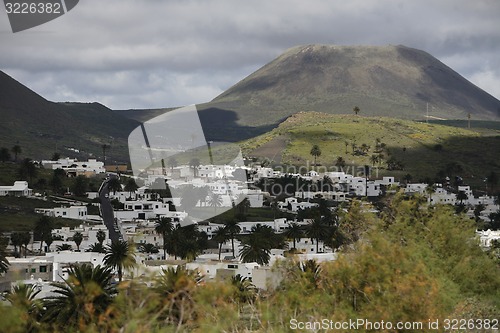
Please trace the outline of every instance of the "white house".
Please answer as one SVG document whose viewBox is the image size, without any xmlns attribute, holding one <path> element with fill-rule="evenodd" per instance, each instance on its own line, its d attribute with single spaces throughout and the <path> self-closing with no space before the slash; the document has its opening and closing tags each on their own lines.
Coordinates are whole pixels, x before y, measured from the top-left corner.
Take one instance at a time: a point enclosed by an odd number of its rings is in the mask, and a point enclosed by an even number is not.
<svg viewBox="0 0 500 333">
<path fill-rule="evenodd" d="M 284 202 L 279 202 L 278 204 L 278 208 L 282 210 L 289 210 L 293 212 L 298 212 L 296 211 L 304 209 L 309 208 L 316 207 L 320 206 L 316 203 L 305 202 L 298 202 L 297 198 L 291 197 L 290 198 L 286 198 Z"/>
<path fill-rule="evenodd" d="M 157 201 L 137 200 L 139 201 L 126 201 L 124 205 L 124 210 L 115 210 L 115 217 L 124 220 L 142 219 L 143 220 L 156 218 L 160 216 L 171 218 L 175 221 L 179 221 L 184 219 L 187 215 L 187 213 L 179 211 L 170 211 L 170 204 Z"/>
<path fill-rule="evenodd" d="M 43 214 L 47 216 L 54 217 L 60 217 L 73 219 L 77 219 L 86 220 L 87 218 L 87 206 L 68 206 L 70 207 L 47 208 L 35 208 L 35 213 Z"/>
<path fill-rule="evenodd" d="M 422 183 L 408 183 L 405 188 L 405 193 L 408 194 L 417 193 L 421 194 L 425 194 L 428 184 Z"/>
<path fill-rule="evenodd" d="M 435 189 L 434 193 L 430 194 L 429 193 L 428 202 L 431 204 L 455 204 L 456 202 L 456 194 L 452 193 L 450 193 L 445 189 L 441 187 L 439 187 Z"/>
<path fill-rule="evenodd" d="M 476 233 L 479 237 L 480 241 L 480 245 L 484 247 L 490 247 L 493 240 L 500 240 L 500 230 L 492 231 L 494 230 L 484 230 L 482 231 L 476 231 Z"/>
<path fill-rule="evenodd" d="M 9 196 L 24 197 L 31 196 L 32 194 L 32 189 L 29 188 L 28 183 L 27 181 L 15 181 L 13 185 L 11 186 L 0 186 L 0 196 Z"/>
</svg>

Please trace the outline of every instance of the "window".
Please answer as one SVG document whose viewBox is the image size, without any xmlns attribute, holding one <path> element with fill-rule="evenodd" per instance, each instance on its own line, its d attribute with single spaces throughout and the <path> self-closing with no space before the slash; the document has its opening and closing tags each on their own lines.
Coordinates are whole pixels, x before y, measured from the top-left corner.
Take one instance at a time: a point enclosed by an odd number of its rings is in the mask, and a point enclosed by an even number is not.
<svg viewBox="0 0 500 333">
<path fill-rule="evenodd" d="M 64 216 L 68 215 L 66 214 L 68 213 L 64 211 L 62 214 Z"/>
<path fill-rule="evenodd" d="M 45 266 L 40 266 L 39 268 L 39 272 L 42 273 L 46 273 L 47 271 L 47 266 L 43 265 Z"/>
<path fill-rule="evenodd" d="M 238 269 L 238 265 L 228 264 L 228 269 Z"/>
<path fill-rule="evenodd" d="M 31 270 L 31 273 L 36 273 L 36 268 L 31 268 L 30 272 Z"/>
</svg>

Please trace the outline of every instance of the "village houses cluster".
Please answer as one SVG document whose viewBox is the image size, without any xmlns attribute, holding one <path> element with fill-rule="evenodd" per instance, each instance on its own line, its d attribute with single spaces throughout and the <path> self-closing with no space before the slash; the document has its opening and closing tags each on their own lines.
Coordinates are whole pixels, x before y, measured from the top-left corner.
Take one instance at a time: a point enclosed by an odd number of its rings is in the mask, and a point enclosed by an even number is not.
<svg viewBox="0 0 500 333">
<path fill-rule="evenodd" d="M 187 185 L 196 188 L 208 188 L 207 196 L 215 192 L 221 200 L 214 209 L 220 212 L 230 209 L 243 198 L 247 198 L 250 207 L 261 208 L 274 201 L 278 210 L 293 214 L 318 205 L 317 199 L 321 198 L 340 203 L 356 197 L 378 197 L 389 191 L 403 190 L 408 195 L 419 194 L 426 197 L 429 204 L 461 204 L 473 207 L 477 205 L 484 206 L 479 217 L 486 221 L 490 213 L 500 211 L 493 197 L 486 196 L 474 197 L 470 186 L 460 186 L 453 191 L 439 184 L 432 185 L 423 183 L 399 183 L 392 176 L 379 179 L 369 179 L 363 176 L 355 176 L 342 171 L 319 173 L 311 170 L 304 174 L 281 172 L 269 167 L 258 166 L 200 165 L 195 168 L 186 164 L 169 168 L 150 168 L 142 180 L 144 184 L 135 191 L 110 191 L 108 199 L 118 201 L 124 207 L 113 211 L 123 238 L 138 245 L 151 244 L 163 250 L 163 238 L 155 230 L 155 224 L 158 218 L 165 217 L 182 226 L 193 223 L 211 239 L 219 224 L 204 220 L 198 220 L 182 210 L 182 197 L 174 195 Z M 8 258 L 11 265 L 7 275 L 0 277 L 0 291 L 9 290 L 12 283 L 20 280 L 45 287 L 40 297 L 51 291 L 46 282 L 62 280 L 66 277 L 69 265 L 76 262 L 88 262 L 94 265 L 102 264 L 104 254 L 86 251 L 97 242 L 97 232 L 103 232 L 107 235 L 103 245 L 110 244 L 107 229 L 100 216 L 87 214 L 87 203 L 70 200 L 63 200 L 60 208 L 36 208 L 36 213 L 54 217 L 60 217 L 81 220 L 81 225 L 76 228 L 65 227 L 53 230 L 54 240 L 50 250 L 45 246 L 43 254 L 21 258 Z M 157 253 L 136 253 L 139 264 L 135 269 L 134 277 L 157 272 L 168 266 L 186 265 L 187 269 L 198 269 L 207 280 L 239 274 L 251 278 L 256 286 L 263 289 L 277 282 L 269 267 L 285 254 L 285 250 L 272 249 L 269 266 L 240 262 L 238 255 L 232 258 L 231 241 L 222 244 L 223 260 L 218 260 L 217 249 L 207 249 L 193 261 L 187 262 L 170 257 L 164 258 L 161 250 Z M 68 176 L 90 176 L 107 173 L 103 163 L 92 159 L 84 162 L 66 158 L 55 161 L 41 161 L 45 168 L 65 170 Z M 321 243 L 315 244 L 310 238 L 301 238 L 294 243 L 300 260 L 313 259 L 318 261 L 335 260 L 336 252 Z M 242 234 L 248 233 L 258 224 L 268 226 L 277 233 L 285 232 L 292 222 L 304 225 L 308 223 L 307 219 L 301 221 L 277 218 L 272 221 L 248 222 L 239 222 Z M 0 196 L 21 196 L 42 199 L 29 188 L 27 181 L 17 181 L 11 186 L 0 186 Z M 281 178 L 301 182 L 320 182 L 328 178 L 328 188 L 295 186 L 286 187 L 282 182 L 271 183 L 276 187 L 270 190 L 261 184 Z M 74 232 L 80 232 L 84 237 L 77 251 L 55 251 L 56 246 L 71 242 Z M 150 188 L 159 180 L 167 182 L 172 194 L 171 198 L 162 198 Z M 488 247 L 493 239 L 500 239 L 500 231 L 477 231 L 482 246 Z M 99 192 L 88 192 L 87 196 L 98 206 Z M 207 206 L 208 198 L 197 200 L 196 207 Z M 277 189 L 275 184 L 281 184 L 281 192 L 287 195 L 273 196 Z M 235 174 L 247 174 L 247 181 L 243 181 Z M 33 250 L 42 245 L 36 241 L 30 245 Z M 235 238 L 236 254 L 241 245 Z M 287 247 L 293 248 L 291 239 Z M 132 176 L 122 174 L 122 178 Z M 293 194 L 287 191 L 293 188 Z"/>
</svg>

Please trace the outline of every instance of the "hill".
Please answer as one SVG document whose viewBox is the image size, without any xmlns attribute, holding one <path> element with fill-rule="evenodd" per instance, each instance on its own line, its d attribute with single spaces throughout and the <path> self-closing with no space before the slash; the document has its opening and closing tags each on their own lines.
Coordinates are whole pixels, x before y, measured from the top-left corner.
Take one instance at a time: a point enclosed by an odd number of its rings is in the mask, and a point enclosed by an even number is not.
<svg viewBox="0 0 500 333">
<path fill-rule="evenodd" d="M 393 175 L 402 180 L 406 174 L 410 174 L 413 181 L 428 179 L 442 181 L 437 175 L 446 176 L 461 175 L 466 183 L 484 187 L 483 179 L 493 170 L 500 175 L 500 164 L 498 160 L 498 148 L 500 144 L 500 130 L 490 130 L 482 128 L 467 129 L 429 123 L 382 117 L 367 117 L 351 115 L 332 115 L 314 112 L 301 112 L 292 116 L 271 131 L 242 143 L 244 154 L 251 157 L 270 160 L 276 164 L 281 163 L 312 168 L 313 159 L 310 153 L 311 147 L 316 143 L 322 152 L 316 162 L 331 169 L 340 157 L 346 162 L 346 167 L 369 165 L 377 167 L 374 176 Z M 371 156 L 378 156 L 379 160 L 374 160 Z"/>
<path fill-rule="evenodd" d="M 50 158 L 54 152 L 58 151 L 63 155 L 85 158 L 92 156 L 102 158 L 102 144 L 112 145 L 107 151 L 108 160 L 128 161 L 127 140 L 128 134 L 137 126 L 138 122 L 115 113 L 108 108 L 98 103 L 56 103 L 49 101 L 37 94 L 6 74 L 0 71 L 0 116 L 2 120 L 0 124 L 0 147 L 10 148 L 17 144 L 21 146 L 23 151 L 22 155 L 34 158 Z M 79 150 L 79 153 L 67 149 L 72 148 Z"/>
<path fill-rule="evenodd" d="M 447 66 L 426 52 L 403 46 L 356 46 L 306 45 L 292 48 L 224 92 L 209 103 L 199 106 L 206 112 L 224 112 L 237 120 L 237 124 L 247 126 L 258 126 L 276 124 L 292 114 L 302 111 L 315 111 L 336 114 L 351 114 L 354 106 L 360 107 L 362 115 L 391 117 L 416 120 L 425 118 L 429 107 L 429 116 L 433 119 L 466 119 L 469 112 L 475 120 L 500 120 L 500 101 L 471 83 Z M 229 125 L 221 121 L 212 127 Z"/>
</svg>

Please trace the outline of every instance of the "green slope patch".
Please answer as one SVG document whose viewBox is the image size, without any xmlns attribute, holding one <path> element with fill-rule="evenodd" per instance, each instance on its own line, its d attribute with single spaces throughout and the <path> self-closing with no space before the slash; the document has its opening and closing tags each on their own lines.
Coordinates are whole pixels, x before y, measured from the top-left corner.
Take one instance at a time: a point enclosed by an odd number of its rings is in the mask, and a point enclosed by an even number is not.
<svg viewBox="0 0 500 333">
<path fill-rule="evenodd" d="M 432 180 L 445 176 L 458 175 L 470 183 L 479 185 L 490 172 L 500 173 L 500 164 L 498 160 L 498 147 L 500 147 L 500 136 L 497 129 L 477 130 L 420 122 L 380 117 L 369 117 L 350 115 L 331 115 L 315 112 L 302 112 L 290 117 L 275 129 L 267 133 L 242 143 L 243 151 L 247 156 L 270 159 L 275 163 L 295 165 L 312 165 L 313 158 L 310 154 L 311 147 L 316 144 L 320 147 L 322 153 L 317 159 L 317 163 L 327 167 L 335 166 L 340 156 L 347 165 L 370 165 L 377 171 L 379 176 L 391 174 L 401 178 L 409 174 L 414 182 L 428 178 Z"/>
</svg>

